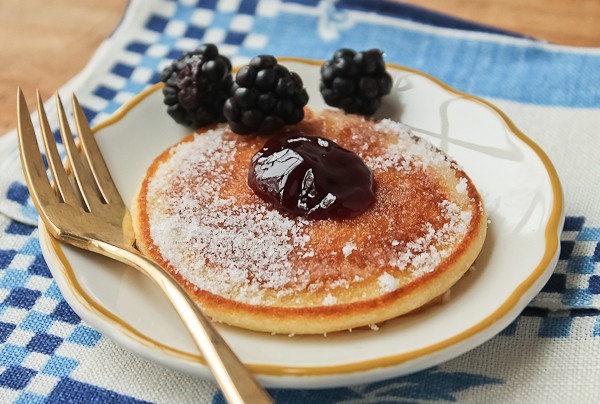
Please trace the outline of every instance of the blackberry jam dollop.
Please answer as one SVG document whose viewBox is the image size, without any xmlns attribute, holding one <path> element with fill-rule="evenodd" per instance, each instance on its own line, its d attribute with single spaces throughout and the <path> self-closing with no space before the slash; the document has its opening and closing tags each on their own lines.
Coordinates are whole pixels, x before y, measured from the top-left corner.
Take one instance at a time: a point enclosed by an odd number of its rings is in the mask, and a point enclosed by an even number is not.
<svg viewBox="0 0 600 404">
<path fill-rule="evenodd" d="M 277 210 L 292 216 L 301 216 L 311 219 L 348 219 L 356 217 L 368 209 L 375 201 L 375 185 L 373 174 L 358 155 L 323 137 L 311 136 L 297 131 L 271 138 L 252 158 L 248 178 L 248 185 L 260 198 L 274 206 Z"/>
</svg>

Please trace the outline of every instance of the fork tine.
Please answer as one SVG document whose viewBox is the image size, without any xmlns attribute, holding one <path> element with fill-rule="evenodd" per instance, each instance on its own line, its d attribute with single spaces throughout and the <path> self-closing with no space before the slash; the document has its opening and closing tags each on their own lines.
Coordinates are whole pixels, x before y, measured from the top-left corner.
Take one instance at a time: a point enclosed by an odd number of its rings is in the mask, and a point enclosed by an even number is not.
<svg viewBox="0 0 600 404">
<path fill-rule="evenodd" d="M 38 145 L 29 110 L 26 103 L 25 98 L 19 87 L 17 95 L 18 101 L 17 107 L 18 119 L 17 130 L 21 160 L 26 181 L 33 201 L 40 213 L 44 212 L 43 206 L 40 201 L 48 202 L 58 199 L 49 182 L 39 146 Z"/>
<path fill-rule="evenodd" d="M 51 171 L 54 182 L 64 202 L 76 206 L 80 204 L 79 200 L 71 184 L 58 152 L 54 136 L 50 127 L 39 90 L 36 91 L 37 99 L 38 113 L 42 135 L 44 143 L 48 165 Z"/>
<path fill-rule="evenodd" d="M 107 203 L 123 203 L 121 196 L 114 183 L 91 129 L 85 116 L 84 112 L 75 95 L 76 94 L 72 94 L 72 103 L 78 135 L 84 152 L 90 164 L 91 170 L 96 180 L 96 182 L 104 198 Z"/>
<path fill-rule="evenodd" d="M 91 172 L 87 159 L 82 159 L 76 145 L 70 128 L 67 119 L 59 94 L 56 91 L 55 96 L 59 120 L 60 131 L 67 154 L 70 163 L 78 186 L 84 201 L 90 213 L 103 204 L 98 188 L 95 185 L 95 180 Z"/>
</svg>

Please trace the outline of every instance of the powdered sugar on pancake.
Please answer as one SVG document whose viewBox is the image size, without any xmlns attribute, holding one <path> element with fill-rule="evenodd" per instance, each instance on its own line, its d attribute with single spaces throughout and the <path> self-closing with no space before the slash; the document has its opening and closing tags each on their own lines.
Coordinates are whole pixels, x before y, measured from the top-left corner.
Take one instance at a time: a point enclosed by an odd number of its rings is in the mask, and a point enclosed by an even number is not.
<svg viewBox="0 0 600 404">
<path fill-rule="evenodd" d="M 388 147 L 387 153 L 381 156 L 365 156 L 365 162 L 372 170 L 393 168 L 397 170 L 410 170 L 415 166 L 424 168 L 430 165 L 437 167 L 450 168 L 452 163 L 450 159 L 441 151 L 428 142 L 413 135 L 410 129 L 407 125 L 388 119 L 384 119 L 374 124 L 374 129 L 383 133 L 392 134 L 397 135 L 397 142 L 390 144 Z"/>
<path fill-rule="evenodd" d="M 375 237 L 349 238 L 343 241 L 325 257 L 313 243 L 312 236 L 317 230 L 324 234 L 331 221 L 312 221 L 284 216 L 260 200 L 241 203 L 235 196 L 222 195 L 223 184 L 231 182 L 236 153 L 241 145 L 221 126 L 172 147 L 169 158 L 161 162 L 148 184 L 147 194 L 150 234 L 162 257 L 187 281 L 199 288 L 234 301 L 263 305 L 276 304 L 279 298 L 292 295 L 296 292 L 319 293 L 325 290 L 323 305 L 342 304 L 334 292 L 366 280 L 373 274 L 383 294 L 396 289 L 407 281 L 431 272 L 451 252 L 448 248 L 461 240 L 469 226 L 472 213 L 452 201 L 443 200 L 438 205 L 440 226 L 424 222 L 418 236 L 407 241 L 393 234 L 378 233 L 377 229 L 371 229 Z M 425 141 L 412 136 L 406 126 L 386 119 L 372 125 L 375 130 L 386 136 L 393 135 L 398 141 L 389 143 L 383 153 L 372 153 L 370 149 L 357 142 L 354 150 L 374 172 L 376 181 L 380 173 L 422 171 L 429 167 L 441 167 L 445 170 L 457 169 L 455 164 L 443 153 Z M 457 180 L 456 189 L 467 198 L 467 178 Z M 326 266 L 336 262 L 342 269 Z"/>
<path fill-rule="evenodd" d="M 288 258 L 295 248 L 301 248 L 308 240 L 302 229 L 304 221 L 290 219 L 269 208 L 264 204 L 253 204 L 241 207 L 232 200 L 222 198 L 219 194 L 221 181 L 228 175 L 229 164 L 235 152 L 235 142 L 222 140 L 222 131 L 213 130 L 196 137 L 192 142 L 182 143 L 173 149 L 171 158 L 159 167 L 148 189 L 148 199 L 159 198 L 164 208 L 153 210 L 150 215 L 150 226 L 155 245 L 160 246 L 161 253 L 186 280 L 216 294 L 245 301 L 260 298 L 266 289 L 285 290 L 285 286 L 293 281 L 296 288 L 305 288 L 309 278 L 300 268 L 293 268 Z M 174 198 L 162 191 L 179 183 L 182 185 L 182 193 Z M 184 183 L 187 179 L 196 177 L 201 170 L 212 174 L 193 184 Z M 218 265 L 219 270 L 209 271 L 203 270 L 208 265 Z"/>
<path fill-rule="evenodd" d="M 445 200 L 440 205 L 442 214 L 448 221 L 440 228 L 436 229 L 429 223 L 424 224 L 426 231 L 425 235 L 413 241 L 404 244 L 399 242 L 400 252 L 394 256 L 389 262 L 389 264 L 402 270 L 409 268 L 413 269 L 412 273 L 415 278 L 432 271 L 449 255 L 449 251 L 442 249 L 446 246 L 452 245 L 464 235 L 471 220 L 472 214 L 470 211 L 462 211 L 460 207 L 452 202 Z"/>
<path fill-rule="evenodd" d="M 449 253 L 443 247 L 457 242 L 466 232 L 472 216 L 471 211 L 462 211 L 458 204 L 445 200 L 440 203 L 441 213 L 447 221 L 441 228 L 436 229 L 429 223 L 424 223 L 425 235 L 413 241 L 404 244 L 394 240 L 392 244 L 398 252 L 390 259 L 389 264 L 402 270 L 409 268 L 413 268 L 413 277 L 416 278 L 434 270 Z M 429 165 L 447 170 L 458 167 L 447 155 L 428 142 L 413 135 L 407 125 L 388 119 L 383 119 L 374 125 L 375 129 L 384 133 L 397 135 L 397 142 L 391 143 L 388 147 L 387 153 L 381 156 L 365 156 L 365 162 L 374 171 L 392 169 L 409 171 L 414 168 L 426 169 Z M 467 194 L 467 178 L 461 177 L 455 187 L 456 191 L 461 194 Z"/>
</svg>

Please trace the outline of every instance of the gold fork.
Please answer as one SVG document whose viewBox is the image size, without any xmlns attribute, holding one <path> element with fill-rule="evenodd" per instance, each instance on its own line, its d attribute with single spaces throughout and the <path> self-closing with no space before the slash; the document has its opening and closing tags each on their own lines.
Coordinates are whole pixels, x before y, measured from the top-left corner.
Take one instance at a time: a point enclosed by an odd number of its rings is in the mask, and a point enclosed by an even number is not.
<svg viewBox="0 0 600 404">
<path fill-rule="evenodd" d="M 188 329 L 228 402 L 233 403 L 268 403 L 272 400 L 228 346 L 199 308 L 179 284 L 168 272 L 134 248 L 134 236 L 130 215 L 112 179 L 81 107 L 73 93 L 72 102 L 80 148 L 76 146 L 59 95 L 55 94 L 61 135 L 76 186 L 72 182 L 61 161 L 53 135 L 38 90 L 37 102 L 40 127 L 54 186 L 48 179 L 24 95 L 18 88 L 18 134 L 20 154 L 26 181 L 33 201 L 50 234 L 61 241 L 123 262 L 139 270 L 153 280 L 166 295 Z"/>
</svg>

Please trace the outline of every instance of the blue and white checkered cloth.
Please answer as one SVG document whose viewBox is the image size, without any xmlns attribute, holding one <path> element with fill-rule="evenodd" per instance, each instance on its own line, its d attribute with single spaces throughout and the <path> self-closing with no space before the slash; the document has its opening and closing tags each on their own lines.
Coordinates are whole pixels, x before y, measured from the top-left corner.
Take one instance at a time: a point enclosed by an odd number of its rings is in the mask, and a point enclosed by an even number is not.
<svg viewBox="0 0 600 404">
<path fill-rule="evenodd" d="M 212 42 L 237 65 L 260 53 L 323 59 L 341 47 L 385 49 L 387 61 L 422 70 L 463 91 L 485 97 L 501 108 L 519 127 L 546 151 L 558 170 L 564 189 L 567 215 L 561 239 L 561 255 L 556 269 L 545 288 L 514 322 L 499 335 L 474 350 L 442 365 L 408 376 L 372 384 L 324 390 L 270 390 L 274 398 L 281 403 L 384 402 L 489 402 L 548 403 L 553 402 L 600 403 L 600 188 L 600 50 L 556 46 L 397 3 L 354 0 L 325 1 L 309 0 L 131 0 L 121 25 L 101 47 L 87 68 L 65 87 L 76 92 L 93 124 L 103 121 L 137 93 L 158 80 L 159 71 L 172 59 L 204 42 Z M 214 384 L 175 372 L 146 361 L 120 348 L 81 320 L 65 302 L 41 255 L 36 224 L 37 217 L 21 175 L 15 133 L 0 137 L 0 381 L 0 402 L 26 403 L 57 402 L 144 402 L 171 403 L 224 401 Z"/>
</svg>

